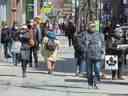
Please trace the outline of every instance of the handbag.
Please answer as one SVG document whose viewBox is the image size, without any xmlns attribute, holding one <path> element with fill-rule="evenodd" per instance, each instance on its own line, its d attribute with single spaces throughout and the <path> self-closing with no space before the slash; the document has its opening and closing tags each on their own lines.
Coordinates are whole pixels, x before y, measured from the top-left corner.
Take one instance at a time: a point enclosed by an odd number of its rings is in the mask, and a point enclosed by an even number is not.
<svg viewBox="0 0 128 96">
<path fill-rule="evenodd" d="M 31 29 L 29 32 L 30 37 L 29 44 L 30 47 L 34 47 L 35 43 L 33 37 L 33 33 Z"/>
</svg>

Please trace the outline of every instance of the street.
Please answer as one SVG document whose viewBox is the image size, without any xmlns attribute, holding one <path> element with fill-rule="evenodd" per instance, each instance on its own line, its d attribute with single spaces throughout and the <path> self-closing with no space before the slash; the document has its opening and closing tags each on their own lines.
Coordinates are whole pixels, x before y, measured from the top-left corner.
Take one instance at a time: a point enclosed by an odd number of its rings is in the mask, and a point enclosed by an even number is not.
<svg viewBox="0 0 128 96">
<path fill-rule="evenodd" d="M 75 69 L 75 64 L 73 58 L 73 48 L 69 48 L 67 43 L 67 39 L 63 37 L 59 37 L 59 39 L 61 43 L 61 47 L 59 52 L 59 56 L 57 64 L 56 71 L 52 75 L 48 75 L 47 72 L 46 64 L 40 63 L 39 68 L 28 68 L 27 74 L 27 78 L 22 79 L 21 68 L 19 64 L 18 67 L 16 67 L 12 64 L 6 61 L 0 63 L 0 91 L 1 95 L 0 96 L 50 96 L 48 95 L 55 96 L 128 96 L 128 79 L 124 80 L 125 81 L 119 80 L 114 80 L 116 81 L 108 80 L 102 80 L 100 85 L 98 83 L 99 89 L 88 89 L 87 80 L 86 78 L 75 77 L 75 73 L 74 75 Z M 39 59 L 41 63 L 42 58 L 41 55 Z"/>
</svg>

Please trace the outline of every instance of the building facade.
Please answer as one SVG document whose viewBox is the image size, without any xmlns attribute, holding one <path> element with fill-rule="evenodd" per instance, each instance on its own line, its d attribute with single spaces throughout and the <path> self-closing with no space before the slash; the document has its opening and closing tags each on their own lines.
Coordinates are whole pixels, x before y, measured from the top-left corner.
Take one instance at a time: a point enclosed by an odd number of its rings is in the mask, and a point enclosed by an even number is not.
<svg viewBox="0 0 128 96">
<path fill-rule="evenodd" d="M 0 0 L 0 22 L 5 21 L 9 20 L 7 19 L 10 15 L 10 0 Z"/>
</svg>

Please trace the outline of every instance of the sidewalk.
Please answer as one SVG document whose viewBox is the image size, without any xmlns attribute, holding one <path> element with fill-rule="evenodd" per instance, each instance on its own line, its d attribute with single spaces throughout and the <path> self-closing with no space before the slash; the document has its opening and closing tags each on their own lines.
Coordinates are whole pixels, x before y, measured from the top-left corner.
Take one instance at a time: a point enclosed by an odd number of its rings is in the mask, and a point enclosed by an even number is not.
<svg viewBox="0 0 128 96">
<path fill-rule="evenodd" d="M 89 91 L 87 84 L 86 79 L 83 78 L 73 77 L 73 74 L 67 73 L 60 73 L 56 72 L 52 75 L 48 75 L 46 71 L 37 71 L 37 70 L 33 68 L 29 68 L 28 71 L 27 75 L 28 77 L 24 79 L 21 76 L 21 70 L 20 66 L 16 67 L 10 64 L 4 63 L 0 63 L 0 93 L 3 88 L 8 86 L 8 95 L 0 95 L 3 96 L 10 96 L 9 94 L 15 91 L 14 90 L 14 89 L 18 89 L 17 90 L 16 94 L 18 92 L 20 93 L 24 91 L 22 90 L 27 90 L 29 91 L 25 94 L 30 94 L 28 95 L 20 95 L 23 96 L 37 96 L 37 95 L 32 95 L 37 93 L 36 92 L 31 90 L 42 91 L 38 93 L 41 94 L 43 91 L 45 95 L 38 95 L 39 96 L 49 96 L 50 94 L 53 96 L 111 96 L 111 94 L 124 94 L 128 94 L 128 85 L 123 84 L 125 85 L 110 83 L 103 83 L 107 81 L 103 81 L 100 85 L 99 83 L 98 85 L 100 89 L 98 90 L 90 89 Z M 120 82 L 128 84 L 128 80 L 123 80 L 125 81 L 120 81 Z M 15 95 L 10 95 L 13 96 L 17 96 Z M 117 81 L 112 81 L 115 82 Z M 124 95 L 119 95 L 122 96 Z M 118 95 L 114 95 L 116 96 Z M 111 83 L 111 80 L 110 81 Z M 55 95 L 52 95 L 53 94 Z"/>
</svg>

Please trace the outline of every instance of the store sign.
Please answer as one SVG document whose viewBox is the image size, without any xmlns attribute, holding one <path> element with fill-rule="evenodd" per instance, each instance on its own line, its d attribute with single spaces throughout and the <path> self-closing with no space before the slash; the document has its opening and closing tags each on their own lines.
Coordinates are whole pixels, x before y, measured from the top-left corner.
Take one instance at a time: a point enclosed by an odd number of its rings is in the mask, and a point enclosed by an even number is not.
<svg viewBox="0 0 128 96">
<path fill-rule="evenodd" d="M 118 56 L 114 55 L 106 55 L 105 58 L 105 69 L 108 70 L 118 70 Z"/>
</svg>

